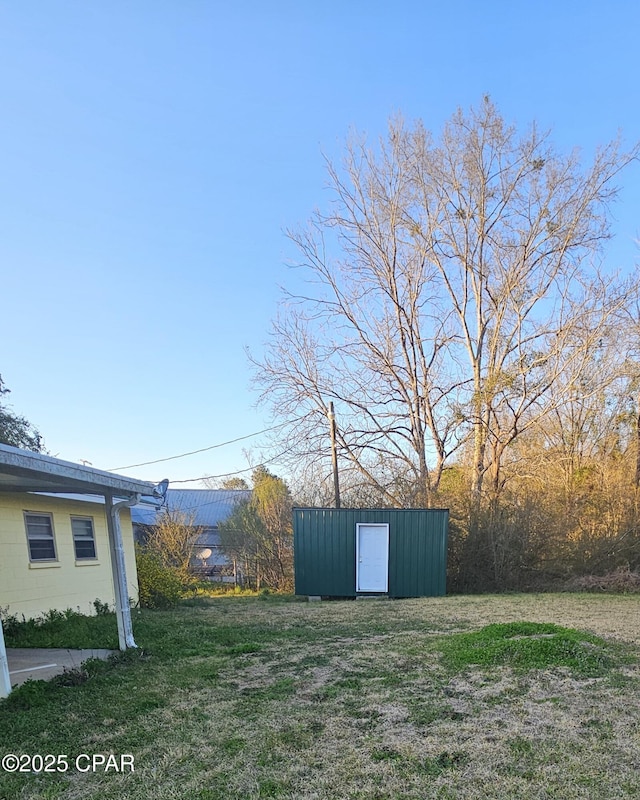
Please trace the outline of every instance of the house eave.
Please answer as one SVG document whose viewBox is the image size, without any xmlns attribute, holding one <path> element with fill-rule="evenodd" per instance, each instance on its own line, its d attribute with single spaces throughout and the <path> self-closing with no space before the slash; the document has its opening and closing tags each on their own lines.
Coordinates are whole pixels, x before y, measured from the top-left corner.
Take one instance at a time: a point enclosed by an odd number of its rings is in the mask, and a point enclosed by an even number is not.
<svg viewBox="0 0 640 800">
<path fill-rule="evenodd" d="M 36 492 L 94 494 L 108 494 L 118 498 L 129 499 L 138 495 L 153 495 L 154 483 L 124 477 L 91 467 L 62 460 L 38 453 L 0 444 L 0 491 L 11 492 Z"/>
</svg>

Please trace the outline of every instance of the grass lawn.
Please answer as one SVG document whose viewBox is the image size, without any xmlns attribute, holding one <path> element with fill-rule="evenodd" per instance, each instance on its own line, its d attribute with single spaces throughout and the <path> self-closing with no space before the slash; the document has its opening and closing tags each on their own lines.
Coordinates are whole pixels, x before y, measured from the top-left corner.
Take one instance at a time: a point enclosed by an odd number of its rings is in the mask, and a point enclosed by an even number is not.
<svg viewBox="0 0 640 800">
<path fill-rule="evenodd" d="M 640 602 L 637 596 L 562 595 L 467 596 L 416 600 L 303 603 L 274 598 L 217 598 L 167 612 L 145 612 L 133 617 L 139 650 L 108 664 L 90 663 L 85 676 L 68 675 L 64 682 L 30 682 L 0 704 L 0 754 L 66 754 L 70 767 L 65 773 L 0 774 L 0 799 L 64 800 L 226 800 L 268 798 L 352 799 L 509 798 L 640 798 Z M 109 614 L 81 624 L 28 633 L 32 646 L 116 646 L 115 619 Z M 74 765 L 78 754 L 96 754 L 133 755 L 135 771 L 78 771 Z M 25 642 L 8 637 L 7 645 L 23 646 Z"/>
</svg>

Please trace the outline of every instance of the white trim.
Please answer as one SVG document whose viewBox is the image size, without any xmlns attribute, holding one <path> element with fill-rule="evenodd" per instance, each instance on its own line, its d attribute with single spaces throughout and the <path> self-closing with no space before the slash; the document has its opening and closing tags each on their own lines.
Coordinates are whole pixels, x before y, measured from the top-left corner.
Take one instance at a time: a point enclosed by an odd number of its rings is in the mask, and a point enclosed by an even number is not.
<svg viewBox="0 0 640 800">
<path fill-rule="evenodd" d="M 369 592 L 384 593 L 388 592 L 389 574 L 389 523 L 366 523 L 356 523 L 356 592 Z M 385 548 L 386 564 L 384 588 L 361 586 L 360 581 L 360 528 L 377 528 L 384 529 L 386 534 L 385 539 Z"/>
</svg>

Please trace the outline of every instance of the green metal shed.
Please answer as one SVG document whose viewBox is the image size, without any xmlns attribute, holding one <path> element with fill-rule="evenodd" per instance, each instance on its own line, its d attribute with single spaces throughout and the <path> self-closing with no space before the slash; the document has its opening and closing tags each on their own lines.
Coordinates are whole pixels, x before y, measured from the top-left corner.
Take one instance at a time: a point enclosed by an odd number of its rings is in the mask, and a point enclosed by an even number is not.
<svg viewBox="0 0 640 800">
<path fill-rule="evenodd" d="M 445 595 L 446 588 L 448 509 L 365 509 L 293 508 L 295 592 L 300 595 L 344 597 L 379 594 L 397 598 Z"/>
</svg>

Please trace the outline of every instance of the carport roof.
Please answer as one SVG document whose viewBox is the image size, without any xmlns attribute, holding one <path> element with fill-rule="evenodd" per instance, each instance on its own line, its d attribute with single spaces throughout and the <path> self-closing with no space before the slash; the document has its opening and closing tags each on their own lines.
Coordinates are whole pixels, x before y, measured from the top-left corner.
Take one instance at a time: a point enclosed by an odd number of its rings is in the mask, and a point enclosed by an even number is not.
<svg viewBox="0 0 640 800">
<path fill-rule="evenodd" d="M 130 499 L 136 495 L 153 496 L 154 484 L 129 478 L 38 453 L 0 444 L 0 491 L 11 492 L 45 492 L 54 493 L 103 494 L 108 493 L 115 498 Z"/>
</svg>

